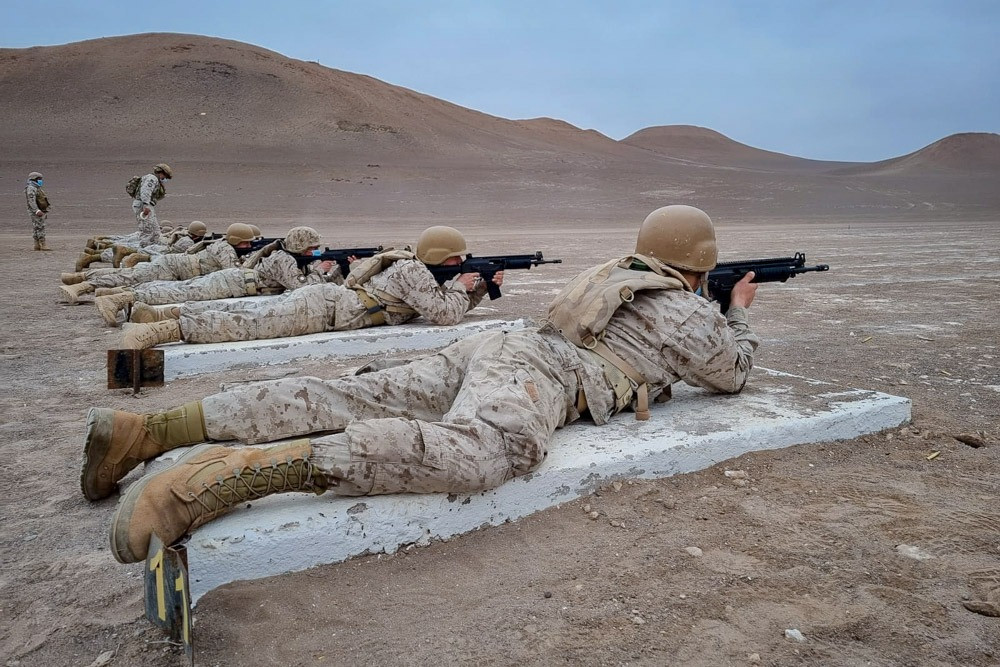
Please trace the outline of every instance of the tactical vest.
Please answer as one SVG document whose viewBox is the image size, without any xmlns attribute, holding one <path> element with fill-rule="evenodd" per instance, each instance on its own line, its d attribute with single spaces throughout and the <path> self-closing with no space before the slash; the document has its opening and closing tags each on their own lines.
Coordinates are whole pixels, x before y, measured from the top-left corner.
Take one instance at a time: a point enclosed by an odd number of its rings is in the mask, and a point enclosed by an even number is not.
<svg viewBox="0 0 1000 667">
<path fill-rule="evenodd" d="M 151 195 L 150 202 L 154 205 L 165 197 L 165 188 L 162 182 L 157 179 L 157 186 Z"/>
<path fill-rule="evenodd" d="M 48 211 L 50 204 L 46 194 L 42 188 L 38 187 L 35 194 L 37 208 L 43 212 L 43 213 Z"/>
<path fill-rule="evenodd" d="M 547 321 L 556 327 L 564 337 L 594 357 L 614 390 L 617 412 L 629 404 L 634 395 L 637 401 L 636 418 L 643 421 L 649 418 L 647 382 L 637 370 L 613 352 L 603 341 L 605 327 L 621 305 L 633 301 L 636 293 L 645 290 L 685 289 L 686 282 L 679 273 L 655 259 L 640 255 L 630 255 L 586 270 L 575 278 L 562 290 L 549 307 Z M 636 262 L 644 265 L 648 270 L 631 268 Z M 581 396 L 580 407 L 584 404 Z"/>
<path fill-rule="evenodd" d="M 367 289 L 363 287 L 374 276 L 380 273 L 397 261 L 411 259 L 416 259 L 416 255 L 408 250 L 398 250 L 390 249 L 368 258 L 361 259 L 353 264 L 344 284 L 355 292 L 365 306 L 374 326 L 379 326 L 385 323 L 384 312 L 389 312 L 407 315 L 417 314 L 416 310 L 394 296 L 377 289 Z"/>
</svg>

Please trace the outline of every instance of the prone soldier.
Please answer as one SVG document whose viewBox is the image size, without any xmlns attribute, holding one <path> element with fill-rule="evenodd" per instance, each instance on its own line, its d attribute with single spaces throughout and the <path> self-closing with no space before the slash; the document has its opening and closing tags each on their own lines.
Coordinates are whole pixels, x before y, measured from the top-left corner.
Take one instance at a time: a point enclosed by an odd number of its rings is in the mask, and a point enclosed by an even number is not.
<svg viewBox="0 0 1000 667">
<path fill-rule="evenodd" d="M 759 341 L 750 329 L 747 310 L 757 292 L 750 273 L 733 288 L 727 313 L 695 292 L 718 259 L 714 230 L 708 214 L 689 206 L 667 206 L 648 215 L 640 229 L 634 253 L 583 272 L 564 289 L 549 308 L 549 320 L 540 326 L 513 332 L 485 332 L 461 340 L 433 354 L 412 361 L 328 380 L 312 377 L 290 378 L 240 385 L 165 412 L 146 415 L 95 408 L 88 413 L 81 484 L 85 497 L 95 501 L 113 494 L 119 480 L 140 463 L 176 447 L 207 442 L 188 451 L 171 466 L 132 485 L 121 498 L 110 525 L 112 554 L 122 564 L 143 560 L 154 532 L 167 545 L 219 515 L 266 495 L 293 491 L 358 496 L 394 493 L 475 493 L 537 469 L 545 460 L 553 431 L 584 416 L 600 426 L 625 407 L 648 419 L 648 402 L 668 395 L 671 384 L 682 381 L 714 392 L 737 393 L 745 386 Z M 291 443 L 234 449 L 210 443 L 232 440 L 253 444 L 300 436 Z"/>
</svg>

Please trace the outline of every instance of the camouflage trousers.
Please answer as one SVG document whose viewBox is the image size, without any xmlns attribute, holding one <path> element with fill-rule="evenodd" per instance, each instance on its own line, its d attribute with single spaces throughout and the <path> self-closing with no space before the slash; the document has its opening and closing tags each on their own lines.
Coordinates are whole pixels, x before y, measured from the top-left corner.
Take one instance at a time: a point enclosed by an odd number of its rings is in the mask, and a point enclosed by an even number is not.
<svg viewBox="0 0 1000 667">
<path fill-rule="evenodd" d="M 158 256 L 154 261 L 140 263 L 133 268 L 108 271 L 102 269 L 90 270 L 86 272 L 86 280 L 96 287 L 107 287 L 130 286 L 156 281 L 173 281 L 188 280 L 200 275 L 200 264 L 195 256 L 184 254 Z"/>
<path fill-rule="evenodd" d="M 37 216 L 33 214 L 28 214 L 32 224 L 32 236 L 34 241 L 40 242 L 45 241 L 46 231 L 45 227 L 47 215 Z"/>
<path fill-rule="evenodd" d="M 194 343 L 206 343 L 268 339 L 303 335 L 333 330 L 339 331 L 356 329 L 372 325 L 366 309 L 353 291 L 340 285 L 322 284 L 302 287 L 273 298 L 226 303 L 214 302 L 187 303 L 181 308 L 180 324 L 183 340 Z"/>
<path fill-rule="evenodd" d="M 323 432 L 333 433 L 310 438 L 313 450 L 311 462 L 324 472 L 334 493 L 353 496 L 409 492 L 469 493 L 492 488 L 515 476 L 531 472 L 545 460 L 553 431 L 580 417 L 576 409 L 580 358 L 576 348 L 557 334 L 528 330 L 513 332 L 483 332 L 417 360 L 329 380 L 310 377 L 283 379 L 237 386 L 202 400 L 208 438 L 256 443 Z"/>
<path fill-rule="evenodd" d="M 152 305 L 161 305 L 194 301 L 202 301 L 249 296 L 256 294 L 256 272 L 239 268 L 232 268 L 217 271 L 188 280 L 178 281 L 158 281 L 137 285 L 132 288 L 136 301 Z"/>
<path fill-rule="evenodd" d="M 150 213 L 148 217 L 143 219 L 141 215 L 143 207 L 142 201 L 137 200 L 133 200 L 133 211 L 135 215 L 138 227 L 139 237 L 138 241 L 140 246 L 146 246 L 158 244 L 160 242 L 161 234 L 160 226 L 156 216 L 156 211 L 154 206 L 149 207 Z"/>
</svg>

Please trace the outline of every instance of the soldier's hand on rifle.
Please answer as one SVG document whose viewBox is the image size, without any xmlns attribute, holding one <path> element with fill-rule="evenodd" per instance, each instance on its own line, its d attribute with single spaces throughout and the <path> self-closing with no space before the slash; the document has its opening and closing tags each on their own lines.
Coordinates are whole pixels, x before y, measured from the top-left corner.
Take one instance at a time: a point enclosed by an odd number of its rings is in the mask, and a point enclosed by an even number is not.
<svg viewBox="0 0 1000 667">
<path fill-rule="evenodd" d="M 467 292 L 473 292 L 481 281 L 480 273 L 465 273 L 459 275 L 457 278 L 458 282 L 462 284 Z"/>
<path fill-rule="evenodd" d="M 319 263 L 318 267 L 320 272 L 321 273 L 326 274 L 330 272 L 333 267 L 335 263 L 333 260 L 327 260 Z"/>
<path fill-rule="evenodd" d="M 494 276 L 493 283 L 498 286 L 502 286 L 503 282 L 504 272 L 499 270 Z"/>
<path fill-rule="evenodd" d="M 751 271 L 744 276 L 733 288 L 731 294 L 730 307 L 736 306 L 745 308 L 749 308 L 753 301 L 759 284 L 750 282 L 755 277 L 755 273 Z"/>
</svg>

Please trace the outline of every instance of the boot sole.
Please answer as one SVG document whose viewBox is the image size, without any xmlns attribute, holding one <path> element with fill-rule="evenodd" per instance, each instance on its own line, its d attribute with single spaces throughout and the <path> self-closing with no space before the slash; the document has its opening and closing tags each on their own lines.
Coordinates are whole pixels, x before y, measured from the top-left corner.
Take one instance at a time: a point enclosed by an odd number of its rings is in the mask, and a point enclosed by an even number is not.
<svg viewBox="0 0 1000 667">
<path fill-rule="evenodd" d="M 98 464 L 106 458 L 112 435 L 114 410 L 106 408 L 92 408 L 88 411 L 87 420 L 87 431 L 84 450 L 83 465 L 81 473 L 81 489 L 85 497 L 91 501 L 99 501 L 111 495 L 117 484 L 106 494 L 100 493 L 97 489 L 97 476 Z M 92 460 L 95 464 L 94 469 L 89 468 Z"/>
<path fill-rule="evenodd" d="M 148 543 L 146 547 L 146 552 L 141 554 L 134 554 L 128 544 L 128 528 L 135 505 L 139 497 L 146 486 L 156 475 L 146 475 L 131 485 L 121 498 L 111 521 L 110 540 L 110 546 L 115 559 L 119 562 L 124 564 L 138 562 L 145 560 L 148 554 Z M 158 474 L 165 473 L 175 467 L 183 464 L 207 450 L 217 448 L 218 444 L 204 444 L 195 446 Z"/>
</svg>

